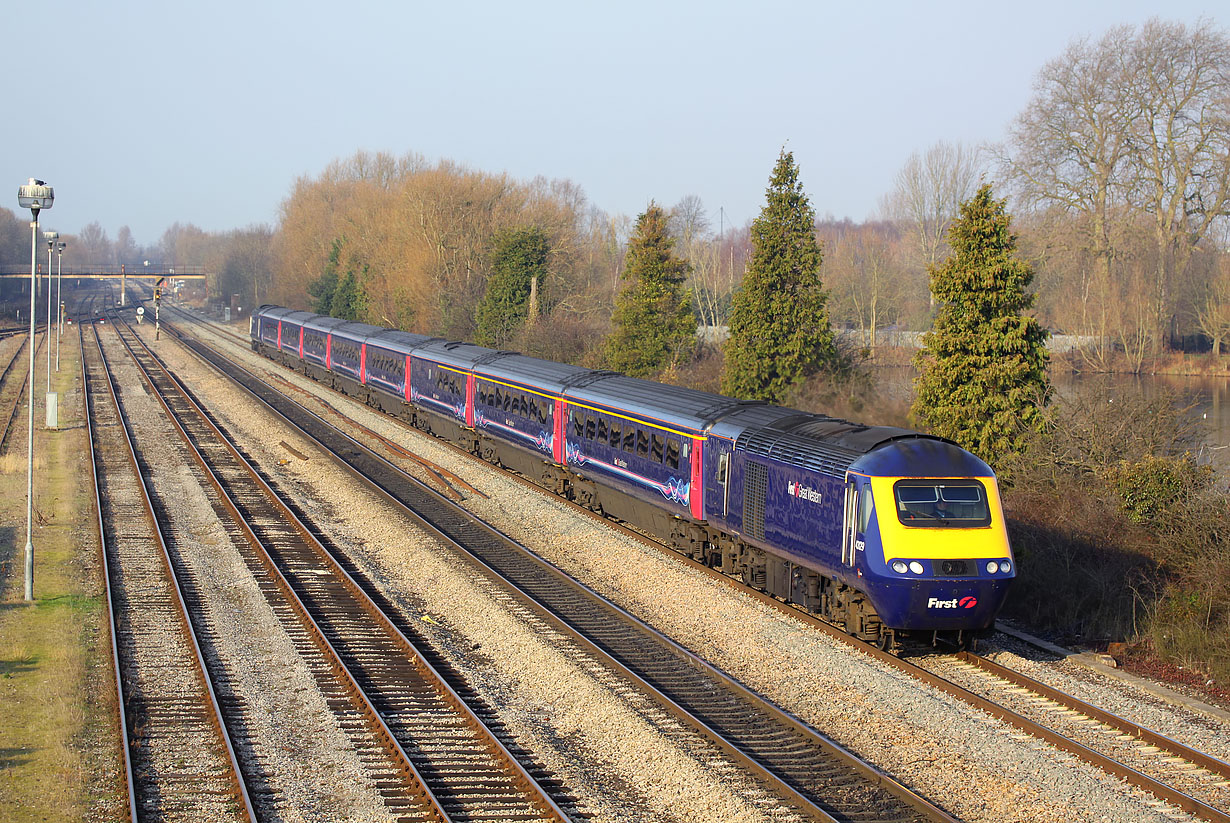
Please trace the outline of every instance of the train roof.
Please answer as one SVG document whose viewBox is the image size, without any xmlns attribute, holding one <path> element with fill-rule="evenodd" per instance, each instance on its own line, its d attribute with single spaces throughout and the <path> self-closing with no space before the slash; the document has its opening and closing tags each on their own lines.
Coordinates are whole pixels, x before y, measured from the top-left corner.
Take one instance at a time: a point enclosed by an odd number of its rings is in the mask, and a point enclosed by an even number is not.
<svg viewBox="0 0 1230 823">
<path fill-rule="evenodd" d="M 313 313 L 305 311 L 290 311 L 280 317 L 281 322 L 289 322 L 301 326 L 307 321 L 318 316 Z"/>
<path fill-rule="evenodd" d="M 593 372 L 589 369 L 528 356 L 516 353 L 503 353 L 483 362 L 475 368 L 477 376 L 530 384 L 554 394 L 561 394 L 571 381 Z"/>
<path fill-rule="evenodd" d="M 288 308 L 266 304 L 260 307 L 257 311 L 257 315 L 263 318 L 279 319 L 295 311 Z"/>
<path fill-rule="evenodd" d="M 331 329 L 333 335 L 343 337 L 354 342 L 363 343 L 369 338 L 385 330 L 385 328 L 359 322 L 345 322 Z"/>
<path fill-rule="evenodd" d="M 590 372 L 589 379 L 581 378 L 565 389 L 566 398 L 570 401 L 608 406 L 678 427 L 700 432 L 705 430 L 713 421 L 744 404 L 729 397 L 682 387 L 663 384 L 610 372 Z"/>
<path fill-rule="evenodd" d="M 440 338 L 397 330 L 385 330 L 370 337 L 366 342 L 370 345 L 375 345 L 388 350 L 404 354 L 409 354 L 415 349 L 430 341 L 440 340 Z"/>
<path fill-rule="evenodd" d="M 880 444 L 850 466 L 851 470 L 870 475 L 896 477 L 906 476 L 929 477 L 994 477 L 994 472 L 984 461 L 954 443 L 941 438 L 910 432 L 908 436 L 899 437 Z"/>
<path fill-rule="evenodd" d="M 322 332 L 327 332 L 333 329 L 346 324 L 347 321 L 340 319 L 322 315 L 316 315 L 303 323 L 304 328 Z"/>
<path fill-rule="evenodd" d="M 505 353 L 475 344 L 438 339 L 424 344 L 415 349 L 414 356 L 434 361 L 457 369 L 470 370 L 478 364 Z"/>
<path fill-rule="evenodd" d="M 763 419 L 757 424 L 747 426 L 736 438 L 735 449 L 778 460 L 842 478 L 850 471 L 879 476 L 927 475 L 942 476 L 992 476 L 991 470 L 978 458 L 945 439 L 898 427 L 865 425 L 827 416 L 778 407 L 766 407 L 765 411 L 752 415 Z"/>
</svg>

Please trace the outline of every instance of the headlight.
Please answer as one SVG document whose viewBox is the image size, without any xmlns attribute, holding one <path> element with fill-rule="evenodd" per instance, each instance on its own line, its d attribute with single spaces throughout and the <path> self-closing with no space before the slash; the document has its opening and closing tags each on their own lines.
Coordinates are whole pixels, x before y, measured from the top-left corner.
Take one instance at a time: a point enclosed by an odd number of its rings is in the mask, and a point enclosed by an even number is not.
<svg viewBox="0 0 1230 823">
<path fill-rule="evenodd" d="M 899 574 L 903 574 L 907 572 L 908 567 L 905 561 L 900 560 L 892 561 L 891 567 L 893 571 Z"/>
<path fill-rule="evenodd" d="M 1003 561 L 999 563 L 999 567 L 1000 571 L 1006 574 L 1012 571 L 1012 564 L 1008 561 Z"/>
<path fill-rule="evenodd" d="M 999 569 L 999 565 L 996 561 L 992 560 L 986 564 L 986 569 L 989 574 L 994 574 Z"/>
<path fill-rule="evenodd" d="M 922 564 L 918 561 L 911 561 L 909 564 L 909 568 L 913 573 L 921 575 L 924 571 Z"/>
</svg>

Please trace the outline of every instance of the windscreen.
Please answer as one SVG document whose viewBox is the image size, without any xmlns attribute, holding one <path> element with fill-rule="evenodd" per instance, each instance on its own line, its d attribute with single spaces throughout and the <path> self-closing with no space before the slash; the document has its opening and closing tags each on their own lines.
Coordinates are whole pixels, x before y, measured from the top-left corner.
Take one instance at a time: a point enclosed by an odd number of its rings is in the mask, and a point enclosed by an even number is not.
<svg viewBox="0 0 1230 823">
<path fill-rule="evenodd" d="M 985 489 L 978 480 L 910 480 L 897 482 L 893 488 L 898 516 L 903 525 L 919 527 L 933 527 L 966 528 L 986 526 L 990 524 L 990 512 Z"/>
</svg>

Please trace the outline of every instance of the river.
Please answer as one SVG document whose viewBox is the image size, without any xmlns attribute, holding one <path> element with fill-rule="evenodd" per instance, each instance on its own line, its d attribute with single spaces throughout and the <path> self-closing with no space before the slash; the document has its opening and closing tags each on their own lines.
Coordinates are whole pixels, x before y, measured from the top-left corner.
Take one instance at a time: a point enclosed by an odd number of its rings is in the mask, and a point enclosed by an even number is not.
<svg viewBox="0 0 1230 823">
<path fill-rule="evenodd" d="M 1202 429 L 1200 441 L 1194 450 L 1198 461 L 1215 466 L 1224 476 L 1230 476 L 1230 376 L 1139 375 L 1115 374 L 1076 374 L 1061 372 L 1052 375 L 1055 391 L 1061 395 L 1107 389 L 1113 394 L 1131 398 L 1151 398 L 1164 391 L 1175 392 L 1184 402 L 1192 404 L 1192 412 L 1198 419 Z M 887 367 L 875 369 L 874 373 L 880 390 L 894 396 L 910 398 L 915 371 L 911 368 Z"/>
</svg>

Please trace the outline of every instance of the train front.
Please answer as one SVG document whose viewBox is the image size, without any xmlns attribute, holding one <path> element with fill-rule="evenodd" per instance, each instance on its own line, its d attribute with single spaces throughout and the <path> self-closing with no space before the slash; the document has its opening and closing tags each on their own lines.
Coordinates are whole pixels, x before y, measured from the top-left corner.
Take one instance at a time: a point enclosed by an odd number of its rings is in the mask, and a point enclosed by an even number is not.
<svg viewBox="0 0 1230 823">
<path fill-rule="evenodd" d="M 864 519 L 862 580 L 884 625 L 900 632 L 947 636 L 961 643 L 972 634 L 991 627 L 1016 573 L 994 472 L 983 461 L 948 441 L 921 436 L 896 439 L 866 454 L 849 467 L 851 476 L 873 503 Z"/>
</svg>

